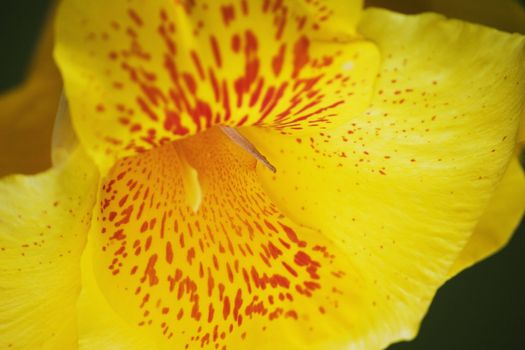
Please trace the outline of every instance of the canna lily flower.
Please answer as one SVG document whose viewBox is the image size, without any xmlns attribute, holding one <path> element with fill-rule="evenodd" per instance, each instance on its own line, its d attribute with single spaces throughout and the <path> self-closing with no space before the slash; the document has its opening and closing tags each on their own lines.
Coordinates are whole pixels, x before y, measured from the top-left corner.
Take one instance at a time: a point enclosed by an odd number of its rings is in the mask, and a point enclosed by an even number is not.
<svg viewBox="0 0 525 350">
<path fill-rule="evenodd" d="M 0 346 L 24 349 L 196 349 L 269 349 L 381 349 L 398 340 L 412 339 L 437 289 L 453 275 L 502 247 L 521 218 L 525 204 L 525 180 L 517 156 L 525 98 L 525 38 L 434 14 L 407 16 L 381 9 L 362 9 L 361 1 L 131 1 L 63 0 L 56 18 L 56 57 L 65 85 L 53 142 L 53 168 L 33 176 L 5 176 L 0 182 L 0 334 Z"/>
</svg>

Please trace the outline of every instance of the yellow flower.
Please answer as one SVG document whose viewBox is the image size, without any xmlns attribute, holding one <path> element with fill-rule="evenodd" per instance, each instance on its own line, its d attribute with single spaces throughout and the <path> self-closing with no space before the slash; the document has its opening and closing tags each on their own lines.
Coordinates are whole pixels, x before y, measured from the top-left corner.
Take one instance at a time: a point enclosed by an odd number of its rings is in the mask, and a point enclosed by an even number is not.
<svg viewBox="0 0 525 350">
<path fill-rule="evenodd" d="M 525 207 L 525 179 L 515 155 L 525 96 L 525 38 L 431 14 L 407 16 L 379 9 L 361 10 L 361 1 L 132 1 L 63 0 L 57 19 L 56 59 L 61 70 L 78 146 L 67 140 L 67 118 L 57 127 L 54 151 L 55 167 L 35 176 L 10 175 L 0 180 L 0 298 L 5 301 L 0 308 L 0 346 L 27 349 L 92 349 L 267 348 L 380 349 L 395 341 L 413 338 L 435 292 L 451 275 L 500 248 L 511 234 Z M 247 138 L 243 149 L 227 136 Z"/>
</svg>

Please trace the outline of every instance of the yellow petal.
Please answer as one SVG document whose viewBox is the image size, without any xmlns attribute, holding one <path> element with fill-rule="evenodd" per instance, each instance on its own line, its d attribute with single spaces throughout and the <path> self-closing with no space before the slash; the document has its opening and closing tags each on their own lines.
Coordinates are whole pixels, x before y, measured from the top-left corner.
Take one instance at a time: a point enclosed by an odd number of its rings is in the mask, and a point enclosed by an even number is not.
<svg viewBox="0 0 525 350">
<path fill-rule="evenodd" d="M 500 0 L 496 1 L 490 0 L 464 0 L 460 1 L 448 0 L 429 0 L 429 10 L 437 12 L 452 17 L 457 18 L 475 23 L 483 24 L 492 27 L 509 32 L 516 32 L 525 34 L 525 8 L 520 4 L 520 0 Z"/>
<path fill-rule="evenodd" d="M 349 119 L 347 125 L 295 139 L 267 129 L 246 128 L 243 132 L 278 170 L 275 175 L 260 167 L 259 176 L 265 189 L 286 215 L 309 227 L 320 230 L 345 251 L 365 278 L 359 295 L 376 301 L 378 305 L 362 312 L 376 333 L 368 333 L 386 342 L 413 336 L 437 288 L 448 278 L 449 272 L 486 207 L 514 152 L 517 129 L 524 102 L 525 61 L 525 41 L 522 37 L 446 19 L 437 15 L 406 16 L 373 9 L 366 11 L 359 28 L 360 32 L 379 46 L 383 57 L 382 67 L 371 106 L 364 114 Z"/>
<path fill-rule="evenodd" d="M 334 117 L 344 112 L 349 115 L 362 111 L 367 105 L 377 70 L 378 54 L 374 46 L 356 35 L 354 25 L 360 13 L 361 1 L 323 1 L 281 0 L 249 2 L 203 1 L 192 3 L 158 0 L 132 4 L 124 0 L 107 2 L 76 0 L 64 0 L 59 12 L 56 56 L 65 79 L 66 92 L 70 103 L 75 130 L 98 164 L 106 170 L 113 164 L 114 157 L 134 154 L 198 132 L 217 124 L 232 125 L 273 125 L 290 130 L 315 125 L 320 128 L 339 121 Z"/>
<path fill-rule="evenodd" d="M 52 58 L 53 35 L 52 30 L 52 16 L 50 16 L 37 49 L 28 77 L 24 83 L 0 97 L 0 176 L 12 173 L 34 173 L 42 171 L 50 166 L 50 147 L 53 124 L 61 88 L 61 79 Z"/>
<path fill-rule="evenodd" d="M 451 270 L 452 275 L 493 253 L 505 245 L 519 223 L 523 214 L 523 208 L 525 202 L 522 190 L 523 186 L 523 181 L 518 160 L 513 160 L 495 194 L 489 206 L 477 226 L 469 242 Z M 406 12 L 434 11 L 452 17 L 486 25 L 510 32 L 517 32 L 525 34 L 525 9 L 518 1 L 512 0 L 495 1 L 489 0 L 466 0 L 462 1 L 444 0 L 426 0 L 417 2 L 401 0 L 386 1 L 380 0 L 372 0 L 365 3 L 370 6 L 379 6 Z M 517 142 L 521 143 L 525 142 L 525 112 L 524 110 L 520 129 L 518 133 Z"/>
<path fill-rule="evenodd" d="M 78 336 L 78 350 L 97 350 L 101 349 L 122 350 L 152 350 L 156 348 L 155 343 L 151 341 L 149 335 L 142 330 L 132 325 L 128 324 L 125 320 L 115 313 L 114 309 L 109 305 L 106 299 L 103 295 L 95 280 L 92 261 L 93 253 L 92 240 L 88 239 L 88 243 L 81 260 L 82 289 L 78 299 L 77 308 Z"/>
<path fill-rule="evenodd" d="M 0 182 L 0 301 L 0 348 L 27 349 L 75 349 L 77 340 L 76 327 L 76 301 L 80 286 L 80 257 L 90 222 L 91 212 L 95 199 L 97 180 L 97 174 L 92 163 L 82 151 L 77 151 L 71 157 L 68 163 L 35 176 L 11 176 L 3 178 Z"/>
<path fill-rule="evenodd" d="M 517 32 L 525 34 L 525 8 L 518 2 L 521 0 L 463 0 L 461 1 L 449 0 L 365 0 L 365 6 L 372 6 L 383 7 L 388 9 L 405 13 L 416 13 L 428 11 L 436 12 L 450 17 L 485 25 L 505 31 L 510 32 Z"/>
<path fill-rule="evenodd" d="M 488 207 L 484 212 L 473 233 L 460 255 L 451 269 L 450 275 L 454 275 L 472 264 L 485 258 L 505 246 L 518 226 L 522 218 L 525 211 L 525 175 L 517 157 L 515 157 L 510 164 L 503 178 L 499 184 L 490 202 Z"/>
</svg>

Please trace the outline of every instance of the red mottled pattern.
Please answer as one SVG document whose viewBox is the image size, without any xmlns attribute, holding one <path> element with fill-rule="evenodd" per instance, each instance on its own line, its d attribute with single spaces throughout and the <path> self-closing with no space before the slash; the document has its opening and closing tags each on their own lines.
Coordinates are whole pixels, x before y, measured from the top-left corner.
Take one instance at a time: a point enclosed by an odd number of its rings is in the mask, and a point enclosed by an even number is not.
<svg viewBox="0 0 525 350">
<path fill-rule="evenodd" d="M 231 337 L 243 339 L 251 335 L 243 327 L 256 321 L 264 331 L 267 321 L 284 318 L 306 322 L 312 330 L 325 314 L 337 312 L 340 299 L 346 297 L 341 290 L 345 275 L 320 234 L 299 228 L 284 217 L 264 193 L 255 176 L 255 161 L 217 130 L 213 129 L 190 139 L 154 149 L 138 156 L 122 160 L 114 167 L 104 182 L 101 198 L 99 221 L 101 228 L 95 259 L 100 264 L 97 271 L 102 280 L 101 287 L 118 310 L 139 325 L 178 345 L 185 344 L 186 348 L 207 347 L 225 349 Z M 203 204 L 195 214 L 185 203 L 183 182 L 181 178 L 181 155 L 189 160 L 198 171 L 204 193 Z"/>
<path fill-rule="evenodd" d="M 240 0 L 235 1 L 159 1 L 146 4 L 130 1 L 127 9 L 104 26 L 98 21 L 92 26 L 93 19 L 85 19 L 86 45 L 93 48 L 92 54 L 102 66 L 95 68 L 103 77 L 89 75 L 91 79 L 102 79 L 103 93 L 92 109 L 102 115 L 100 121 L 111 120 L 119 122 L 101 130 L 100 135 L 108 144 L 109 149 L 125 149 L 131 152 L 140 152 L 207 129 L 216 124 L 235 126 L 252 125 L 266 125 L 290 131 L 315 126 L 323 129 L 335 117 L 353 106 L 353 99 L 358 89 L 350 70 L 342 68 L 346 62 L 357 59 L 356 53 L 348 49 L 356 39 L 351 34 L 338 32 L 327 23 L 334 14 L 328 1 L 288 1 L 274 0 L 254 1 Z M 109 131 L 115 127 L 124 128 L 126 132 L 114 134 Z"/>
</svg>

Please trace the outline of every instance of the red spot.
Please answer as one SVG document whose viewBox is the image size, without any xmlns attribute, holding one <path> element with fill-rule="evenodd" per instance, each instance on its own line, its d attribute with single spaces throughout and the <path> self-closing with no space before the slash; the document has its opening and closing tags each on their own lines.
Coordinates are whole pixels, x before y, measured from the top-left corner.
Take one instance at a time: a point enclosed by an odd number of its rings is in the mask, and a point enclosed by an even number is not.
<svg viewBox="0 0 525 350">
<path fill-rule="evenodd" d="M 296 244 L 300 247 L 304 247 L 306 246 L 306 242 L 302 241 L 299 240 L 294 230 L 291 228 L 281 223 L 279 223 L 284 230 L 291 242 L 295 243 Z"/>
<path fill-rule="evenodd" d="M 227 268 L 228 279 L 230 283 L 233 283 L 233 273 L 232 271 L 229 263 L 226 264 Z"/>
<path fill-rule="evenodd" d="M 278 231 L 275 227 L 275 226 L 270 223 L 270 222 L 265 219 L 264 218 L 264 222 L 267 227 L 267 228 L 276 233 L 278 233 Z"/>
<path fill-rule="evenodd" d="M 231 116 L 231 112 L 229 99 L 229 95 L 227 86 L 226 81 L 223 81 L 222 87 L 223 101 L 223 107 L 225 112 L 223 120 L 226 121 L 228 121 L 229 120 Z"/>
<path fill-rule="evenodd" d="M 277 30 L 275 35 L 275 39 L 278 40 L 280 40 L 284 31 L 285 25 L 286 27 L 287 17 L 287 13 L 286 15 L 287 10 L 285 7 L 284 12 L 276 21 L 277 21 Z"/>
<path fill-rule="evenodd" d="M 195 256 L 195 250 L 194 248 L 190 248 L 187 253 L 187 260 L 190 265 L 191 265 L 193 260 Z"/>
<path fill-rule="evenodd" d="M 301 31 L 306 23 L 307 18 L 306 16 L 302 16 L 297 18 L 297 31 Z"/>
<path fill-rule="evenodd" d="M 137 97 L 136 101 L 141 109 L 148 117 L 154 121 L 158 121 L 158 117 L 157 116 L 152 110 L 148 104 L 146 104 L 146 103 L 142 97 Z"/>
<path fill-rule="evenodd" d="M 245 33 L 246 44 L 244 50 L 245 60 L 244 75 L 239 78 L 235 80 L 234 87 L 237 94 L 237 105 L 239 108 L 242 104 L 243 95 L 249 92 L 251 85 L 256 81 L 259 70 L 259 60 L 257 57 L 257 49 L 258 45 L 257 40 L 255 36 L 252 31 L 248 30 Z"/>
<path fill-rule="evenodd" d="M 251 294 L 252 292 L 249 276 L 247 271 L 243 267 L 243 277 L 248 289 L 248 293 Z"/>
<path fill-rule="evenodd" d="M 209 69 L 209 74 L 212 85 L 215 101 L 216 102 L 218 102 L 220 97 L 220 94 L 218 82 L 213 70 L 211 69 Z"/>
<path fill-rule="evenodd" d="M 137 26 L 141 26 L 143 25 L 143 21 L 141 17 L 134 11 L 136 10 L 130 9 L 128 11 L 129 18 L 130 17 Z"/>
<path fill-rule="evenodd" d="M 211 274 L 209 268 L 208 271 L 208 275 L 209 273 L 208 280 L 208 296 L 211 297 L 213 291 L 214 285 L 214 280 Z"/>
<path fill-rule="evenodd" d="M 281 238 L 279 238 L 279 242 L 287 249 L 291 249 L 289 248 L 291 247 L 289 243 L 288 243 L 284 240 Z"/>
<path fill-rule="evenodd" d="M 222 65 L 222 61 L 218 42 L 215 36 L 211 35 L 213 36 L 210 36 L 210 42 L 212 49 L 213 56 L 215 60 L 216 65 L 220 68 Z"/>
<path fill-rule="evenodd" d="M 320 278 L 317 272 L 317 271 L 320 266 L 320 264 L 316 261 L 312 260 L 309 255 L 302 251 L 300 251 L 294 256 L 294 261 L 297 265 L 302 267 L 306 267 L 306 270 L 312 279 L 318 279 Z"/>
<path fill-rule="evenodd" d="M 152 237 L 151 235 L 147 237 L 145 244 L 145 251 L 148 251 L 151 245 L 152 241 Z"/>
<path fill-rule="evenodd" d="M 276 106 L 283 96 L 287 86 L 288 86 L 288 82 L 283 82 L 279 88 L 274 96 L 272 101 L 268 106 L 267 108 L 257 122 L 258 123 L 265 119 L 273 110 Z"/>
<path fill-rule="evenodd" d="M 291 310 L 285 313 L 285 317 L 292 318 L 296 320 L 298 319 L 298 315 L 297 315 L 296 311 Z"/>
<path fill-rule="evenodd" d="M 173 251 L 172 247 L 171 242 L 167 242 L 166 247 L 166 261 L 170 264 L 172 263 L 173 259 Z"/>
<path fill-rule="evenodd" d="M 196 83 L 192 75 L 188 73 L 184 73 L 182 76 L 189 90 L 192 95 L 195 95 L 197 86 L 196 87 Z"/>
<path fill-rule="evenodd" d="M 163 39 L 171 55 L 175 55 L 177 50 L 175 42 L 172 40 L 171 36 L 167 34 L 166 29 L 162 24 L 158 29 L 158 31 L 160 35 Z"/>
<path fill-rule="evenodd" d="M 264 0 L 264 1 L 263 5 L 262 10 L 264 13 L 268 12 L 270 4 L 270 0 Z"/>
<path fill-rule="evenodd" d="M 191 316 L 194 320 L 199 321 L 201 317 L 201 314 L 199 310 L 198 299 L 198 295 L 196 299 L 196 300 L 193 305 L 191 313 Z"/>
<path fill-rule="evenodd" d="M 283 65 L 286 47 L 287 46 L 283 43 L 280 47 L 279 51 L 272 59 L 272 69 L 275 76 L 278 77 L 282 69 Z"/>
<path fill-rule="evenodd" d="M 267 107 L 271 100 L 275 92 L 275 88 L 274 86 L 270 86 L 267 90 L 260 107 L 259 112 L 262 112 Z"/>
<path fill-rule="evenodd" d="M 250 107 L 253 107 L 256 103 L 260 95 L 262 88 L 264 84 L 264 79 L 261 77 L 260 77 L 257 85 L 251 96 L 249 104 Z"/>
<path fill-rule="evenodd" d="M 305 281 L 304 283 L 305 287 L 312 291 L 320 288 L 320 284 L 312 281 Z"/>
<path fill-rule="evenodd" d="M 274 12 L 274 13 L 279 11 L 279 10 L 283 9 L 283 0 L 276 0 L 274 4 L 273 5 L 272 12 Z"/>
<path fill-rule="evenodd" d="M 230 314 L 230 300 L 227 296 L 226 298 L 225 296 L 222 309 L 222 316 L 225 320 L 227 319 L 229 314 Z"/>
<path fill-rule="evenodd" d="M 298 251 L 300 252 L 296 253 L 295 258 L 294 260 L 297 265 L 301 266 L 305 266 L 309 264 L 310 264 L 311 260 L 310 256 L 302 251 Z"/>
<path fill-rule="evenodd" d="M 255 55 L 258 47 L 258 44 L 257 39 L 255 35 L 251 30 L 247 30 L 245 33 L 246 44 L 245 49 L 245 53 L 248 58 L 251 58 L 251 55 Z"/>
<path fill-rule="evenodd" d="M 156 274 L 155 265 L 157 261 L 157 254 L 154 254 L 149 258 L 147 266 L 143 277 L 141 280 L 142 284 L 146 279 L 147 278 L 149 282 L 149 285 L 152 286 L 158 284 L 159 280 Z"/>
<path fill-rule="evenodd" d="M 141 302 L 140 309 L 141 307 L 142 309 L 149 300 L 150 296 L 151 295 L 147 294 L 142 298 L 142 304 Z"/>
<path fill-rule="evenodd" d="M 345 102 L 343 99 L 332 104 L 318 109 L 311 113 L 297 118 L 292 121 L 296 122 L 294 121 L 299 121 L 307 119 L 314 115 L 317 115 L 330 109 L 338 107 L 340 105 L 344 104 Z"/>
<path fill-rule="evenodd" d="M 214 311 L 213 304 L 211 303 L 209 304 L 208 313 L 208 323 L 211 323 L 213 321 Z"/>
<path fill-rule="evenodd" d="M 125 246 L 121 246 L 117 251 L 115 251 L 114 255 L 117 256 L 122 255 L 125 251 L 126 246 L 125 248 Z"/>
<path fill-rule="evenodd" d="M 282 253 L 281 250 L 276 247 L 271 241 L 268 246 L 268 247 L 270 254 L 274 259 L 278 257 L 283 254 Z"/>
<path fill-rule="evenodd" d="M 309 41 L 307 37 L 303 36 L 295 43 L 294 48 L 293 69 L 292 78 L 296 79 L 299 75 L 301 71 L 308 62 L 309 61 L 309 57 L 308 53 L 309 49 Z"/>
<path fill-rule="evenodd" d="M 127 237 L 126 236 L 123 232 L 124 232 L 123 229 L 121 229 L 116 231 L 115 231 L 113 235 L 110 238 L 110 240 L 123 240 Z"/>
<path fill-rule="evenodd" d="M 130 205 L 128 208 L 124 209 L 121 213 L 122 219 L 114 224 L 117 227 L 121 225 L 129 223 L 130 218 L 133 211 L 133 205 Z"/>
<path fill-rule="evenodd" d="M 233 6 L 232 5 L 229 5 L 225 6 L 221 6 L 221 10 L 222 16 L 223 21 L 226 27 L 230 24 L 229 23 L 235 19 L 235 10 Z"/>
<path fill-rule="evenodd" d="M 164 212 L 162 217 L 161 222 L 160 237 L 162 238 L 164 237 L 165 229 L 166 217 L 167 219 L 166 214 L 166 212 Z"/>
<path fill-rule="evenodd" d="M 191 57 L 195 66 L 197 69 L 199 76 L 203 81 L 205 77 L 201 62 L 197 53 L 193 50 L 191 52 Z"/>
<path fill-rule="evenodd" d="M 181 124 L 181 119 L 179 114 L 173 111 L 169 110 L 168 109 L 165 113 L 164 129 L 171 132 L 176 135 L 185 135 L 190 131 Z"/>
<path fill-rule="evenodd" d="M 248 121 L 248 115 L 244 115 L 239 121 L 236 125 L 238 127 L 242 126 L 243 125 Z"/>
<path fill-rule="evenodd" d="M 168 20 L 168 16 L 166 11 L 165 9 L 161 9 L 160 14 L 160 16 L 163 22 L 167 21 Z"/>
<path fill-rule="evenodd" d="M 145 233 L 143 232 L 147 231 L 148 227 L 148 222 L 146 221 L 144 221 L 141 226 L 140 231 L 141 233 Z"/>
<path fill-rule="evenodd" d="M 248 4 L 247 0 L 242 0 L 241 3 L 242 13 L 243 11 L 244 16 L 247 16 L 248 14 Z"/>
<path fill-rule="evenodd" d="M 290 266 L 286 263 L 287 262 L 282 261 L 282 264 L 286 269 L 292 276 L 297 277 L 298 275 L 296 271 Z"/>
<path fill-rule="evenodd" d="M 241 289 L 238 289 L 237 292 L 235 299 L 233 312 L 233 316 L 235 320 L 238 320 L 239 316 L 239 311 L 243 303 L 242 294 Z"/>
<path fill-rule="evenodd" d="M 140 131 L 142 128 L 140 124 L 135 124 L 130 127 L 130 132 L 132 132 L 132 133 Z"/>
<path fill-rule="evenodd" d="M 240 49 L 240 38 L 236 33 L 232 38 L 231 42 L 232 50 L 236 53 L 238 53 Z"/>
</svg>

